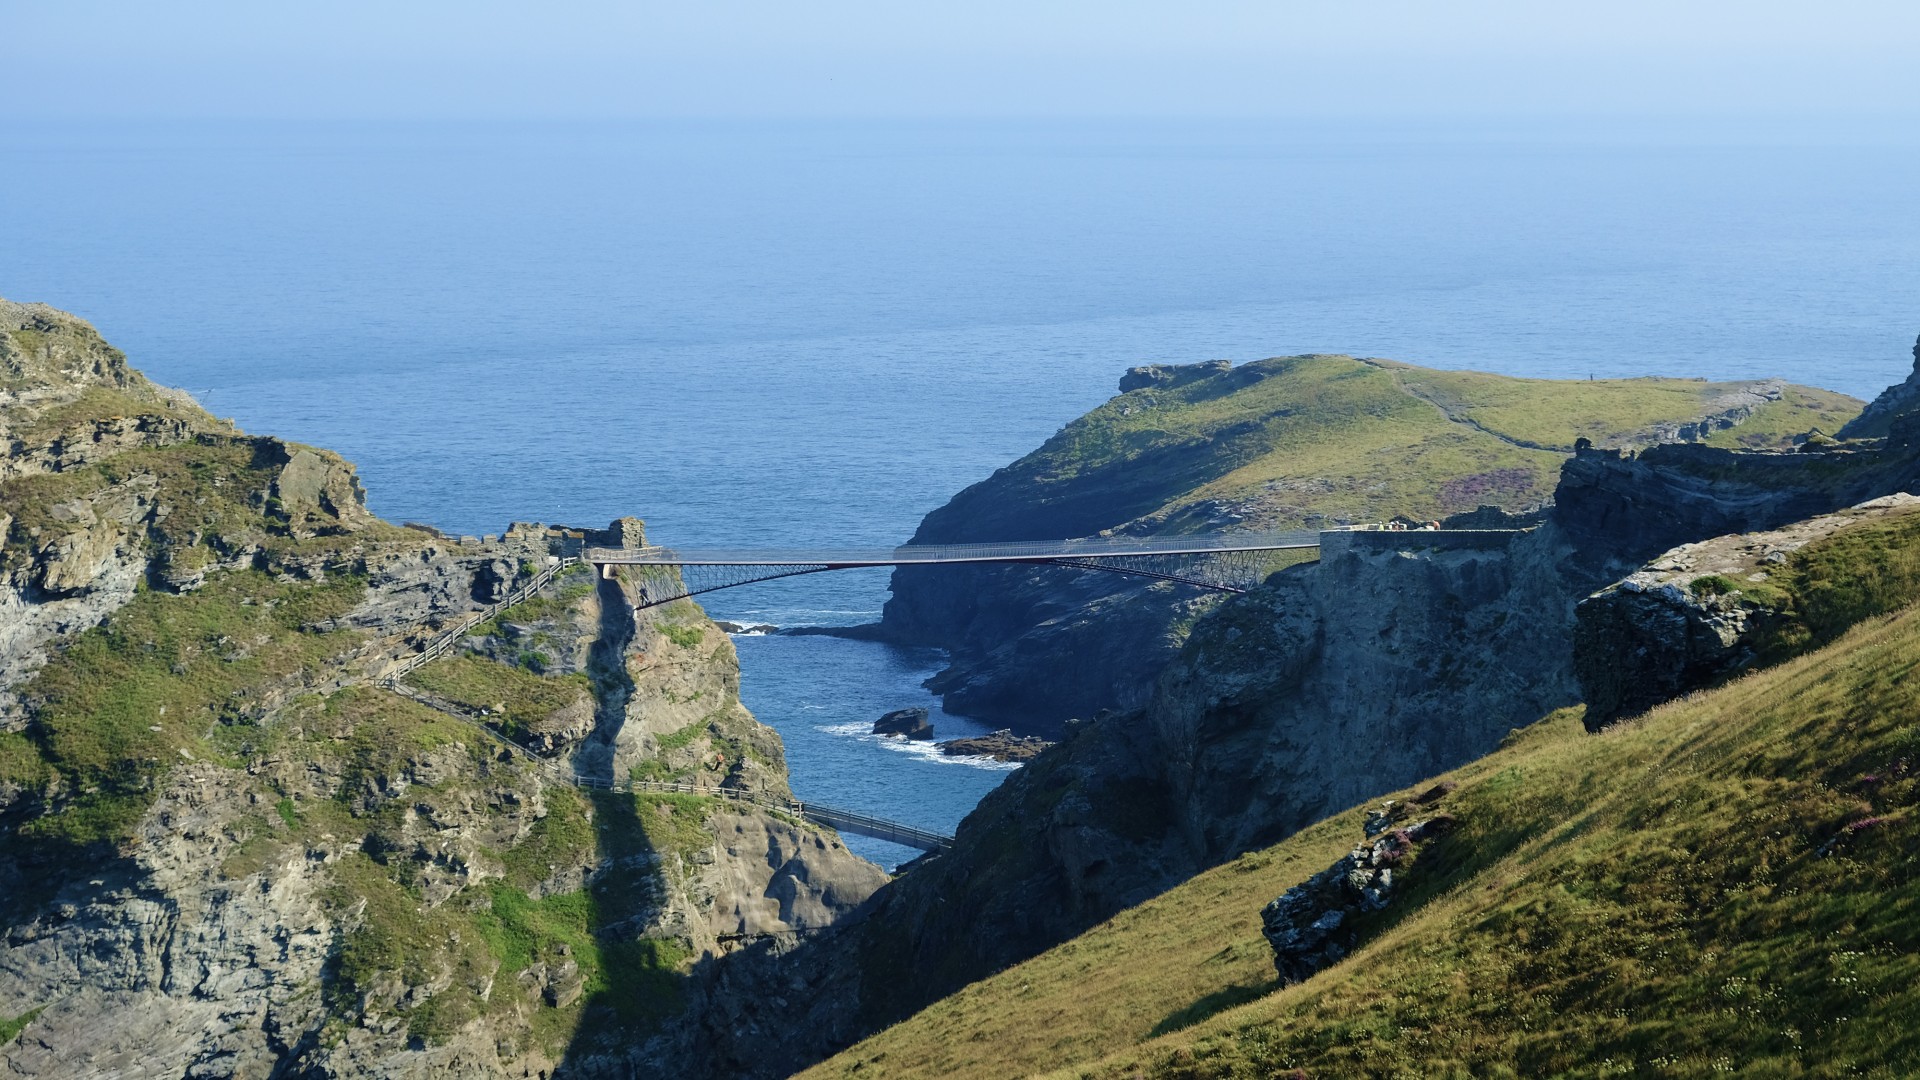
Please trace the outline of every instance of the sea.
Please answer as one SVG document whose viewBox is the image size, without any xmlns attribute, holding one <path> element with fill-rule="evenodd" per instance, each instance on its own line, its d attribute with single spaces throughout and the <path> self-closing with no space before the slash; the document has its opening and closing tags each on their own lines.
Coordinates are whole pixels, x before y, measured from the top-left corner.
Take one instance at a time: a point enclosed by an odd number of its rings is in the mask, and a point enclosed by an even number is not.
<svg viewBox="0 0 1920 1080">
<path fill-rule="evenodd" d="M 378 514 L 467 534 L 499 533 L 512 520 L 591 524 L 636 514 L 656 542 L 677 546 L 895 545 L 924 514 L 1110 396 L 1128 365 L 1333 351 L 1534 377 L 1781 376 L 1867 398 L 1908 373 L 1920 320 L 1920 137 L 1911 126 L 1726 124 L 1656 120 L 1467 120 L 1407 121 L 684 121 L 545 123 L 10 122 L 0 149 L 0 297 L 49 302 L 88 318 L 155 380 L 183 387 L 247 429 L 329 447 L 357 462 Z M 920 684 L 942 665 L 939 653 L 822 636 L 738 636 L 745 703 L 783 737 L 800 797 L 948 831 L 1014 768 L 869 734 L 882 711 L 926 705 L 942 738 L 986 730 L 945 712 Z M 886 597 L 886 574 L 850 571 L 715 593 L 704 599 L 714 617 L 786 627 L 871 622 Z M 849 837 L 859 852 L 891 867 L 914 851 Z"/>
</svg>

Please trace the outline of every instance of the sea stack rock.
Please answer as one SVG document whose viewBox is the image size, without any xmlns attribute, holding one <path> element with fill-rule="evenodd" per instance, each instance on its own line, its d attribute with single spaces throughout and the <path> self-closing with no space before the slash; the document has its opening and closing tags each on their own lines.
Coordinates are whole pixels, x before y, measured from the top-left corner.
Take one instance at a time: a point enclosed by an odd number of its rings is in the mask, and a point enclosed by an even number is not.
<svg viewBox="0 0 1920 1080">
<path fill-rule="evenodd" d="M 927 741 L 933 738 L 934 729 L 929 720 L 929 710 L 923 707 L 903 709 L 890 712 L 875 721 L 872 730 L 874 734 L 887 735 L 899 735 L 912 740 Z"/>
</svg>

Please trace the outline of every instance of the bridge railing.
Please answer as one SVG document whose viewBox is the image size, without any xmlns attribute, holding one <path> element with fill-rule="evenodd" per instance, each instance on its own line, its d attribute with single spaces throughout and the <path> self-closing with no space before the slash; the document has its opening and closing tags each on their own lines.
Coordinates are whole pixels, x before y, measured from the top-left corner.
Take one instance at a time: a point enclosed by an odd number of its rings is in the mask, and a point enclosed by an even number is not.
<svg viewBox="0 0 1920 1080">
<path fill-rule="evenodd" d="M 907 545 L 889 548 L 788 549 L 678 549 L 654 546 L 632 549 L 588 548 L 581 558 L 595 564 L 662 565 L 818 565 L 830 567 L 1036 560 L 1100 557 L 1200 554 L 1307 548 L 1319 545 L 1319 530 L 1272 533 L 1238 533 L 1159 537 L 1115 537 L 936 545 Z"/>
<path fill-rule="evenodd" d="M 855 811 L 812 803 L 796 803 L 797 810 L 809 820 L 835 829 L 933 852 L 949 850 L 954 842 L 952 837 Z"/>
<path fill-rule="evenodd" d="M 580 562 L 577 557 L 566 557 L 540 571 L 529 582 L 512 591 L 504 598 L 467 617 L 450 629 L 439 634 L 420 651 L 399 661 L 382 675 L 380 681 L 389 685 L 421 666 L 447 653 L 472 629 L 511 607 L 528 599 L 541 590 L 565 569 Z"/>
</svg>

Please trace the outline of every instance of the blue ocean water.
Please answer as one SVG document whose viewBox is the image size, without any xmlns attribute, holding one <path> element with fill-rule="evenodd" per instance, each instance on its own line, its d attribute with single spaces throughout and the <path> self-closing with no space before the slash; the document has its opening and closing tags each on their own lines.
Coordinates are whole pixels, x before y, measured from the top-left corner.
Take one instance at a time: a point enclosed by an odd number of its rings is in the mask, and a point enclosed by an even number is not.
<svg viewBox="0 0 1920 1080">
<path fill-rule="evenodd" d="M 464 532 L 498 532 L 510 519 L 594 523 L 636 513 L 665 544 L 898 543 L 926 512 L 1108 396 L 1128 364 L 1329 351 L 1535 376 L 1780 375 L 1866 397 L 1905 375 L 1920 317 L 1920 141 L 1912 135 L 1712 139 L 1633 126 L 950 123 L 943 124 L 13 124 L 0 150 L 0 296 L 53 303 L 86 316 L 157 380 L 186 387 L 245 427 L 336 448 L 359 464 L 378 513 Z M 1006 774 L 857 734 L 881 710 L 933 701 L 918 685 L 939 658 L 828 638 L 740 638 L 746 703 L 783 734 L 800 795 L 948 828 Z M 815 577 L 711 596 L 716 616 L 788 625 L 868 621 L 884 600 L 884 574 Z M 861 850 L 891 863 L 901 851 L 861 841 Z M 942 736 L 978 727 L 937 716 Z"/>
</svg>

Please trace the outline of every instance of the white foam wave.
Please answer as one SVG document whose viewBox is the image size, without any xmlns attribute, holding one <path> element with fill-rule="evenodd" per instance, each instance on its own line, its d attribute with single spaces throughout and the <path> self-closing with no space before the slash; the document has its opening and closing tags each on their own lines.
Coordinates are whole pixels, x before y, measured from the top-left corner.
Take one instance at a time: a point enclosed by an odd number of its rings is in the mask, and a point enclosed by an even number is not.
<svg viewBox="0 0 1920 1080">
<path fill-rule="evenodd" d="M 870 723 L 849 722 L 836 724 L 818 725 L 817 730 L 830 734 L 872 743 L 892 752 L 905 754 L 932 764 L 965 766 L 990 771 L 1010 772 L 1022 767 L 1019 762 L 1003 762 L 986 755 L 950 755 L 942 752 L 935 742 L 910 740 L 903 737 L 872 734 Z"/>
</svg>

